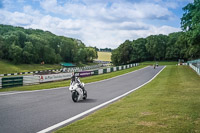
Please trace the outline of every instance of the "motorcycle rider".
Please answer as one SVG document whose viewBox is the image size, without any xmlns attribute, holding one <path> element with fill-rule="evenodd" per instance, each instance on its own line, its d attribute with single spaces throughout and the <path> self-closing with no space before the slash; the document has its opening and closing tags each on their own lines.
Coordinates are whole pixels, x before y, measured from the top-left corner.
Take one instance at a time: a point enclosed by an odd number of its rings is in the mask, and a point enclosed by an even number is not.
<svg viewBox="0 0 200 133">
<path fill-rule="evenodd" d="M 83 90 L 83 93 L 85 93 L 85 89 L 81 82 L 79 78 L 77 77 L 76 76 L 74 72 L 72 72 L 71 81 L 71 85 L 73 82 L 78 83 L 79 87 Z"/>
</svg>

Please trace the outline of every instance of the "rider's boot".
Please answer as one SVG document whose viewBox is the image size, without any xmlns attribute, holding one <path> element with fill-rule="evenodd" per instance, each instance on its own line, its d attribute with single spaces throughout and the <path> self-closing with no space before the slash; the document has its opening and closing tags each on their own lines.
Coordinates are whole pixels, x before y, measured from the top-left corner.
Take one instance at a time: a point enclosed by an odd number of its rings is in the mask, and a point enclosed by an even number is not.
<svg viewBox="0 0 200 133">
<path fill-rule="evenodd" d="M 83 86 L 81 87 L 83 91 L 83 94 L 87 93 L 86 92 L 84 87 Z"/>
<path fill-rule="evenodd" d="M 83 94 L 85 94 L 85 88 L 81 85 L 79 85 L 82 90 L 83 90 Z"/>
</svg>

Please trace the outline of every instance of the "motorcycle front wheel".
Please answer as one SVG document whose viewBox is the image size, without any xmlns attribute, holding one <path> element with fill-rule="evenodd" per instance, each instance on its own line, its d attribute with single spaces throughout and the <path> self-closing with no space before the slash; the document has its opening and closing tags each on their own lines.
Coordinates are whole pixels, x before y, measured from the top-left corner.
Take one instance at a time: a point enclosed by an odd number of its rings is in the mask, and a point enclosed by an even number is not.
<svg viewBox="0 0 200 133">
<path fill-rule="evenodd" d="M 75 102 L 79 101 L 78 100 L 78 95 L 79 95 L 77 91 L 73 91 L 72 94 L 72 100 Z"/>
</svg>

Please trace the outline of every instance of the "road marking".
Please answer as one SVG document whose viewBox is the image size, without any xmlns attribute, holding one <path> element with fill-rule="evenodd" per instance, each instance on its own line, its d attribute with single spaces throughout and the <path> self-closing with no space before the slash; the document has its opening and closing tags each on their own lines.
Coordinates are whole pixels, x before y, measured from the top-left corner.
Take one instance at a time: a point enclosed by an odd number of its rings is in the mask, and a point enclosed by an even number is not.
<svg viewBox="0 0 200 133">
<path fill-rule="evenodd" d="M 3 92 L 3 94 L 0 94 L 0 96 L 4 96 L 18 94 L 22 94 L 35 92 L 50 91 L 61 89 L 65 89 L 70 86 L 65 86 L 67 87 L 62 87 L 49 89 L 35 90 L 31 91 L 27 91 L 13 92 L 9 93 L 11 92 L 5 93 L 7 92 Z M 128 74 L 133 73 L 140 70 L 150 67 L 151 66 L 148 66 L 143 68 L 130 72 L 117 76 L 107 79 L 102 80 L 89 83 L 86 83 L 86 85 L 89 84 L 91 84 L 105 81 L 120 77 Z"/>
<path fill-rule="evenodd" d="M 132 89 L 132 90 L 125 93 L 113 99 L 99 105 L 88 110 L 77 115 L 66 120 L 56 124 L 52 126 L 38 132 L 36 133 L 45 133 L 50 132 L 54 130 L 59 128 L 60 127 L 65 125 L 73 121 L 86 115 L 100 108 L 104 107 L 104 106 L 113 102 L 127 95 L 140 88 L 152 81 L 158 74 L 160 74 L 166 66 L 164 66 L 154 77 L 145 83 L 136 88 Z"/>
</svg>

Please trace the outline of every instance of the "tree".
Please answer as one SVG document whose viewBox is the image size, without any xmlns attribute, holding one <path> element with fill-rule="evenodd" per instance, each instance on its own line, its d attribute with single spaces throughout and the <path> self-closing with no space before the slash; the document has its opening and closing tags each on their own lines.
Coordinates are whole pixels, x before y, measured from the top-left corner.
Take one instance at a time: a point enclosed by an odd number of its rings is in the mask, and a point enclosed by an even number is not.
<svg viewBox="0 0 200 133">
<path fill-rule="evenodd" d="M 148 37 L 147 36 L 147 41 L 146 46 L 147 50 L 154 58 L 154 60 L 161 60 L 165 59 L 166 48 L 166 44 L 168 40 L 168 37 L 165 35 L 159 34 L 161 35 L 152 35 Z"/>
<path fill-rule="evenodd" d="M 188 49 L 188 53 L 191 59 L 196 58 L 200 58 L 200 0 L 194 0 L 194 3 L 190 3 L 183 8 L 184 12 L 183 17 L 181 19 L 181 26 L 183 30 L 184 31 L 185 31 L 187 35 L 186 35 L 188 42 L 189 47 Z"/>
<path fill-rule="evenodd" d="M 116 50 L 115 48 L 112 52 L 111 59 L 113 64 L 116 65 L 121 65 L 120 51 L 118 47 Z"/>
<path fill-rule="evenodd" d="M 138 38 L 137 40 L 133 41 L 132 45 L 133 49 L 133 53 L 131 57 L 131 62 L 145 61 L 150 59 L 152 58 L 150 54 L 147 52 L 145 44 L 147 43 L 147 40 L 144 38 Z"/>
<path fill-rule="evenodd" d="M 132 42 L 128 40 L 127 40 L 116 49 L 112 51 L 112 54 L 111 59 L 114 65 L 127 64 L 131 62 L 132 53 L 133 51 Z"/>
<path fill-rule="evenodd" d="M 189 58 L 188 49 L 189 45 L 188 44 L 187 37 L 185 32 L 181 32 L 180 36 L 178 37 L 176 43 L 175 44 L 176 48 L 177 46 L 179 50 L 179 58 L 187 60 L 188 56 Z"/>
<path fill-rule="evenodd" d="M 3 58 L 4 54 L 3 49 L 4 45 L 5 45 L 2 37 L 0 35 L 0 59 Z"/>
<path fill-rule="evenodd" d="M 22 56 L 23 58 L 23 63 L 31 63 L 35 60 L 33 60 L 34 57 L 33 46 L 31 42 L 25 42 L 22 55 L 24 56 Z"/>
<path fill-rule="evenodd" d="M 95 59 L 97 58 L 97 52 L 93 47 L 90 47 L 86 48 L 87 53 L 86 51 L 87 55 L 87 62 L 91 62 Z"/>
<path fill-rule="evenodd" d="M 93 59 L 97 57 L 97 52 L 91 47 L 86 47 L 84 43 L 83 43 L 79 40 L 62 36 L 57 36 L 53 34 L 50 32 L 37 29 L 25 29 L 21 27 L 15 27 L 7 25 L 0 25 L 0 58 L 3 59 L 14 61 L 20 63 L 41 63 L 41 61 L 45 61 L 45 63 L 57 63 L 61 61 L 77 63 L 82 62 L 86 63 L 88 62 L 92 62 Z M 16 58 L 15 60 L 13 55 L 17 55 L 17 60 Z M 19 52 L 17 51 L 21 51 L 21 55 Z M 18 59 L 19 56 L 20 59 Z"/>
<path fill-rule="evenodd" d="M 168 35 L 168 41 L 166 45 L 166 50 L 165 59 L 170 60 L 175 60 L 177 61 L 180 57 L 180 51 L 183 49 L 177 45 L 176 44 L 176 43 L 181 35 L 182 35 L 182 32 L 175 32 Z"/>
<path fill-rule="evenodd" d="M 19 64 L 20 63 L 22 58 L 21 59 L 22 53 L 22 48 L 18 47 L 20 46 L 15 45 L 15 43 L 13 43 L 10 48 L 9 51 L 9 57 L 11 60 L 12 61 L 16 64 Z"/>
</svg>

